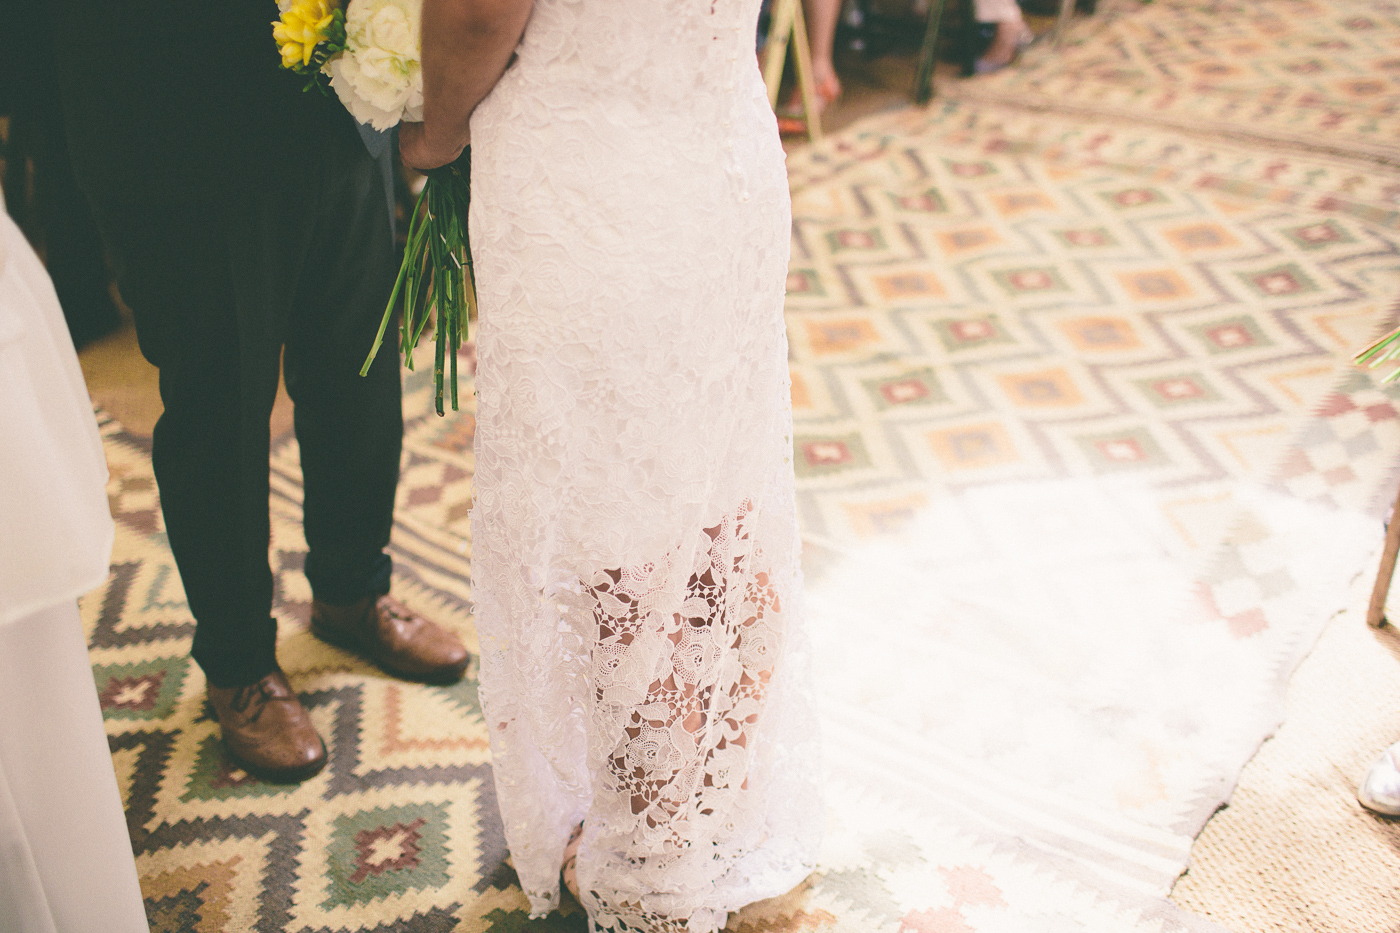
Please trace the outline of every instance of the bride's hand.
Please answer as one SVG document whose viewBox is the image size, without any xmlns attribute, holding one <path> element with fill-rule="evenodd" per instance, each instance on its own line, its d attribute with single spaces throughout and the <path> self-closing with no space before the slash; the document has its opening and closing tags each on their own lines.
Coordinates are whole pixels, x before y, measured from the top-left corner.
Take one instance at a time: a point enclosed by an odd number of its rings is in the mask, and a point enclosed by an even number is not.
<svg viewBox="0 0 1400 933">
<path fill-rule="evenodd" d="M 399 128 L 399 149 L 405 166 L 421 171 L 426 171 L 455 161 L 469 143 L 469 135 L 465 130 L 456 138 L 432 137 L 426 130 L 424 122 L 402 123 Z"/>
</svg>

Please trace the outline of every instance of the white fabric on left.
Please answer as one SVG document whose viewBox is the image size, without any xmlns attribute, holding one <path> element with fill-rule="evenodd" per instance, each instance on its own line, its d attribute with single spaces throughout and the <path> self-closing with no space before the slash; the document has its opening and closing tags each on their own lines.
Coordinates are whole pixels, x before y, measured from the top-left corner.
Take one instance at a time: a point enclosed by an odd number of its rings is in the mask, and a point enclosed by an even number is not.
<svg viewBox="0 0 1400 933">
<path fill-rule="evenodd" d="M 148 926 L 76 602 L 66 601 L 0 627 L 0 933 L 147 933 Z"/>
<path fill-rule="evenodd" d="M 105 493 L 107 469 L 90 401 L 57 297 L 44 269 L 10 216 L 0 211 L 0 626 L 30 616 L 63 600 L 72 601 L 106 579 L 114 531 Z"/>
<path fill-rule="evenodd" d="M 147 922 L 76 599 L 105 580 L 115 531 L 105 497 L 106 465 L 89 398 L 50 278 L 12 220 L 0 210 L 0 474 L 0 933 L 147 933 Z"/>
<path fill-rule="evenodd" d="M 0 929 L 7 933 L 14 930 L 30 933 L 57 933 L 39 873 L 31 851 L 20 810 L 11 790 L 4 768 L 0 765 L 0 904 L 4 905 L 4 913 L 0 915 Z"/>
</svg>

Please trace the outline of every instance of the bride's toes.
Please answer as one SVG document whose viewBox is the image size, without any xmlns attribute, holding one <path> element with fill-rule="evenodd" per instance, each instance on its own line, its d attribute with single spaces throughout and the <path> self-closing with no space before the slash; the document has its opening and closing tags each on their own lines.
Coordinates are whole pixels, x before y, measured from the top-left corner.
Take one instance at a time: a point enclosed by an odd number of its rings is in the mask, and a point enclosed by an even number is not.
<svg viewBox="0 0 1400 933">
<path fill-rule="evenodd" d="M 574 830 L 564 850 L 564 857 L 561 870 L 564 886 L 577 901 L 579 897 L 579 889 L 576 866 L 577 856 L 581 840 L 583 827 L 581 822 Z"/>
</svg>

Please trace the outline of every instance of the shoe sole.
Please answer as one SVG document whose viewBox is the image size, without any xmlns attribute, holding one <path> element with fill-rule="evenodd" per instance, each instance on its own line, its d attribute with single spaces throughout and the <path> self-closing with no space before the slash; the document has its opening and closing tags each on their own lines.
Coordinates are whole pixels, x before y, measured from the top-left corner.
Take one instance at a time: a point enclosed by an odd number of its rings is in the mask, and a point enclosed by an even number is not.
<svg viewBox="0 0 1400 933">
<path fill-rule="evenodd" d="M 366 652 L 356 643 L 351 640 L 327 633 L 327 631 L 313 621 L 311 627 L 312 634 L 324 642 L 370 662 L 381 671 L 396 678 L 418 683 L 437 686 L 450 686 L 462 680 L 470 663 L 470 656 L 457 667 L 426 673 L 412 673 L 393 669 Z"/>
</svg>

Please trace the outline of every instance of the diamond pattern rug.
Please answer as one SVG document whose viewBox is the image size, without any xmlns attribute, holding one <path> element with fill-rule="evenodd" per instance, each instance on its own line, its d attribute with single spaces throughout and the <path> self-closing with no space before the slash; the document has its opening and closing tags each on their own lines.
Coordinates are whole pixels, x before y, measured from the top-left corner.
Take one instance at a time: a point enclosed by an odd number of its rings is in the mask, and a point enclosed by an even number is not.
<svg viewBox="0 0 1400 933">
<path fill-rule="evenodd" d="M 145 442 L 109 422 L 102 427 L 112 475 L 109 491 L 119 536 L 111 581 L 84 601 L 97 680 L 153 930 L 200 931 L 520 929 L 527 907 L 508 867 L 491 778 L 487 738 L 476 701 L 474 676 L 449 689 L 414 685 L 386 678 L 358 659 L 313 639 L 307 628 L 310 593 L 300 572 L 306 547 L 300 535 L 300 482 L 294 441 L 286 438 L 273 457 L 273 556 L 281 634 L 279 657 L 332 752 L 326 772 L 295 788 L 264 785 L 228 763 L 203 703 L 203 677 L 187 656 L 192 627 L 165 539 Z M 415 607 L 470 637 L 468 564 L 455 507 L 470 499 L 470 456 L 452 436 L 463 429 L 469 446 L 471 417 L 448 422 L 421 415 L 410 423 L 394 545 L 396 592 Z M 430 411 L 422 379 L 410 402 L 420 413 Z M 580 930 L 579 915 L 542 927 Z"/>
<path fill-rule="evenodd" d="M 1034 47 L 1017 68 L 959 84 L 953 93 L 964 99 L 1015 104 L 1172 127 L 1178 130 L 1376 160 L 1394 167 L 1400 162 L 1400 8 L 1390 0 L 1158 0 L 1148 5 L 1139 0 L 1105 0 L 1096 15 L 1076 23 L 1060 47 Z"/>
<path fill-rule="evenodd" d="M 1387 319 L 1400 282 L 1396 217 L 1369 199 L 1386 181 L 1345 163 L 1187 141 L 1170 133 L 957 102 L 868 121 L 792 164 L 796 221 L 789 304 L 800 485 L 823 681 L 841 686 L 825 707 L 838 780 L 911 807 L 908 775 L 919 774 L 921 807 L 941 821 L 976 813 L 981 837 L 1169 926 L 1187 919 L 1156 909 L 1186 863 L 1191 839 L 1228 795 L 1240 768 L 1280 719 L 1283 684 L 1378 543 L 1400 442 L 1394 397 L 1345 361 Z M 1032 906 L 1043 893 L 1005 908 L 1027 929 L 1093 929 L 1085 915 L 1050 923 Z"/>
<path fill-rule="evenodd" d="M 874 118 L 793 158 L 794 250 L 788 301 L 800 505 L 827 751 L 828 831 L 819 871 L 795 892 L 732 917 L 730 930 L 913 933 L 1218 930 L 1165 900 L 1203 821 L 1226 798 L 1240 768 L 1277 721 L 1283 682 L 1377 544 L 1400 449 L 1400 394 L 1347 367 L 1347 355 L 1388 320 L 1400 280 L 1400 218 L 1386 199 L 1387 175 L 1316 155 L 1291 156 L 1013 108 L 955 103 Z M 164 536 L 146 443 L 105 422 L 117 540 L 112 579 L 83 602 L 96 677 L 154 931 L 583 931 L 578 909 L 530 924 L 504 848 L 473 677 L 450 689 L 402 684 L 309 636 L 296 443 L 285 438 L 273 454 L 273 538 L 282 662 L 331 748 L 328 770 L 297 788 L 269 787 L 228 766 L 203 705 L 203 678 L 187 657 L 192 626 Z M 394 540 L 397 594 L 470 640 L 471 411 L 434 418 L 423 373 L 407 378 L 405 455 Z"/>
</svg>

